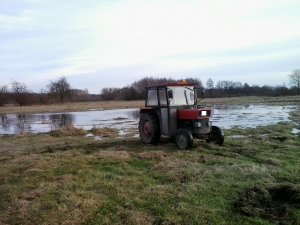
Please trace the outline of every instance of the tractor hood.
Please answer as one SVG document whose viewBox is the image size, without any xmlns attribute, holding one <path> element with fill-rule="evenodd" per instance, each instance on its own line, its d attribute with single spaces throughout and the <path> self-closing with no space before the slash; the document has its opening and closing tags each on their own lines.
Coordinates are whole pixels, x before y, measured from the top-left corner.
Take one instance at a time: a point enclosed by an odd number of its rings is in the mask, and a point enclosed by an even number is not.
<svg viewBox="0 0 300 225">
<path fill-rule="evenodd" d="M 177 113 L 177 118 L 180 120 L 196 120 L 208 118 L 211 116 L 211 109 L 209 108 L 202 108 L 200 109 L 188 109 L 178 110 Z"/>
</svg>

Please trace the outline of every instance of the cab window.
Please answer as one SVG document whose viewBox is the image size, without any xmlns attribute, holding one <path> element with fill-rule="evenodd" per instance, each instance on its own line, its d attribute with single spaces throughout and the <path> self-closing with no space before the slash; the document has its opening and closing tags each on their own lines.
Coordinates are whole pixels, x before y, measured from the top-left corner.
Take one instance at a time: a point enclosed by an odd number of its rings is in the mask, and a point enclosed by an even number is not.
<svg viewBox="0 0 300 225">
<path fill-rule="evenodd" d="M 147 102 L 146 106 L 158 106 L 158 103 L 157 90 L 153 89 L 149 89 L 151 90 L 148 90 L 147 97 Z"/>
<path fill-rule="evenodd" d="M 164 89 L 159 89 L 159 95 L 160 105 L 163 106 L 167 106 L 167 101 L 166 90 Z"/>
</svg>

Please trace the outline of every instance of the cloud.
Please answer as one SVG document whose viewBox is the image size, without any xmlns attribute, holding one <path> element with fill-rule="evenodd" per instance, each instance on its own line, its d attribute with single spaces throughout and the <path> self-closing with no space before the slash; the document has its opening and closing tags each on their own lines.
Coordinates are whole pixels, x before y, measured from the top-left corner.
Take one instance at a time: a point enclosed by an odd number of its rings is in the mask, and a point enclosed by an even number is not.
<svg viewBox="0 0 300 225">
<path fill-rule="evenodd" d="M 14 79 L 27 82 L 35 88 L 45 84 L 50 79 L 54 79 L 59 76 L 66 75 L 77 84 L 84 83 L 86 88 L 96 91 L 95 82 L 105 86 L 111 85 L 108 75 L 118 76 L 118 85 L 127 84 L 146 75 L 177 76 L 190 73 L 197 74 L 203 73 L 218 74 L 218 77 L 230 80 L 234 77 L 234 71 L 238 68 L 246 72 L 241 75 L 244 80 L 254 76 L 261 76 L 262 71 L 269 79 L 271 84 L 274 79 L 270 79 L 272 73 L 282 74 L 297 67 L 297 59 L 300 48 L 300 17 L 299 13 L 300 5 L 297 0 L 256 0 L 250 1 L 230 0 L 226 1 L 216 0 L 212 1 L 204 0 L 199 1 L 191 0 L 155 0 L 151 1 L 131 0 L 97 1 L 93 0 L 83 1 L 78 0 L 70 1 L 42 1 L 32 0 L 14 1 L 2 0 L 0 12 L 0 74 L 1 82 L 7 83 Z M 218 68 L 226 68 L 226 73 L 221 74 Z M 273 66 L 271 62 L 275 62 L 282 67 Z M 85 77 L 93 77 L 90 83 Z"/>
</svg>

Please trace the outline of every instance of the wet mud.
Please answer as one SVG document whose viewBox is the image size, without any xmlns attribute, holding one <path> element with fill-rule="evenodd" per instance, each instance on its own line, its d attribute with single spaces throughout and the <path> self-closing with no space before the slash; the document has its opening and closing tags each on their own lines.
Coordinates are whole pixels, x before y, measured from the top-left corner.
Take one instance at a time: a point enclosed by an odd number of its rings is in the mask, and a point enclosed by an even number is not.
<svg viewBox="0 0 300 225">
<path fill-rule="evenodd" d="M 297 218 L 293 214 L 293 209 L 300 209 L 300 188 L 294 185 L 284 184 L 266 188 L 262 187 L 258 187 L 248 188 L 238 197 L 234 203 L 233 210 L 237 213 L 250 217 L 258 217 L 274 222 L 278 222 L 278 224 L 298 224 Z"/>
</svg>

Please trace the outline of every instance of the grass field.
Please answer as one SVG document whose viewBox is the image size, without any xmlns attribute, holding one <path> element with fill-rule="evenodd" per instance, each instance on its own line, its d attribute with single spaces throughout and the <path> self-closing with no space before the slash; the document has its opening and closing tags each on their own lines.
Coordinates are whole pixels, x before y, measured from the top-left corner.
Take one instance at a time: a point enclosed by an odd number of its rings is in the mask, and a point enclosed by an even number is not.
<svg viewBox="0 0 300 225">
<path fill-rule="evenodd" d="M 289 122 L 270 126 L 247 129 L 235 129 L 225 130 L 225 144 L 221 147 L 197 140 L 192 151 L 179 151 L 171 140 L 165 138 L 158 146 L 144 145 L 136 138 L 119 139 L 117 133 L 110 129 L 90 131 L 98 135 L 108 137 L 101 142 L 85 137 L 86 132 L 72 128 L 41 135 L 0 136 L 0 224 L 24 225 L 41 224 L 136 224 L 142 225 L 169 224 L 300 224 L 300 136 L 291 134 L 291 130 L 295 127 L 295 123 Z M 291 114 L 292 121 L 300 124 L 300 110 Z"/>
<path fill-rule="evenodd" d="M 103 110 L 121 108 L 136 108 L 143 107 L 144 103 L 143 101 L 98 101 L 94 102 L 79 102 L 59 104 L 44 105 L 22 106 L 23 107 L 10 105 L 8 106 L 0 107 L 0 114 L 17 113 L 40 113 L 47 112 L 51 113 L 58 112 L 73 112 L 93 110 Z"/>
</svg>

